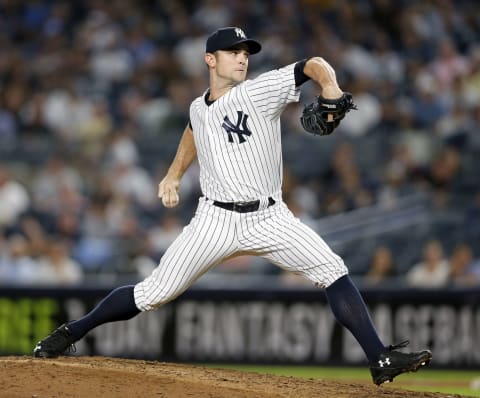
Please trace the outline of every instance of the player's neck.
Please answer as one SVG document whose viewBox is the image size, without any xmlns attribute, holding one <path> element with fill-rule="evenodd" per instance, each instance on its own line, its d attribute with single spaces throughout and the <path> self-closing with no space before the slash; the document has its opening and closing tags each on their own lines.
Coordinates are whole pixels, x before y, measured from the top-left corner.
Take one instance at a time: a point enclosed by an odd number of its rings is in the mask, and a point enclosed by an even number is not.
<svg viewBox="0 0 480 398">
<path fill-rule="evenodd" d="M 210 81 L 209 100 L 213 101 L 216 100 L 225 94 L 238 84 L 237 82 L 234 82 L 230 80 L 223 79 L 219 79 L 211 78 Z"/>
<path fill-rule="evenodd" d="M 232 88 L 235 86 L 233 85 L 230 86 L 220 87 L 213 88 L 215 87 L 210 86 L 209 97 L 208 99 L 212 101 L 214 101 L 216 100 L 228 92 Z"/>
</svg>

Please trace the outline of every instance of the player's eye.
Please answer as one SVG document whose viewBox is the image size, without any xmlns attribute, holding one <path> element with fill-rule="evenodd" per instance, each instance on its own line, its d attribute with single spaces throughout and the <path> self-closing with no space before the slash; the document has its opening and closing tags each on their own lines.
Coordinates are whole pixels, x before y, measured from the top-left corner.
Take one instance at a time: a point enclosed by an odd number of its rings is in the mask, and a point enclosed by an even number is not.
<svg viewBox="0 0 480 398">
<path fill-rule="evenodd" d="M 232 54 L 236 56 L 236 55 L 241 54 L 245 55 L 246 58 L 248 58 L 250 54 L 249 53 L 248 51 L 242 50 L 232 50 Z"/>
</svg>

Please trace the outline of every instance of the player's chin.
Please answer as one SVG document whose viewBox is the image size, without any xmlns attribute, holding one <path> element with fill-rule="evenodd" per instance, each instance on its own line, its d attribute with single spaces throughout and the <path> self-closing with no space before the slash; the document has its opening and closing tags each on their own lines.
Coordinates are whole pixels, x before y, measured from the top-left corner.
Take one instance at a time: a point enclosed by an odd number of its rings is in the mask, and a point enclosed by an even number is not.
<svg viewBox="0 0 480 398">
<path fill-rule="evenodd" d="M 246 78 L 246 74 L 247 74 L 246 70 L 237 70 L 239 71 L 235 71 L 233 76 L 233 80 L 237 83 L 243 82 Z"/>
</svg>

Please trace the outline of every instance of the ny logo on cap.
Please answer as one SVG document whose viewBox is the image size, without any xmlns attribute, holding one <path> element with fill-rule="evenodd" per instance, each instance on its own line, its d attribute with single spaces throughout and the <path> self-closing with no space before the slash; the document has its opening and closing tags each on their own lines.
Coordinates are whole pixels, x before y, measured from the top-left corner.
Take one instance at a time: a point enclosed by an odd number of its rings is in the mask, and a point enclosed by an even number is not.
<svg viewBox="0 0 480 398">
<path fill-rule="evenodd" d="M 240 37 L 244 39 L 246 38 L 246 36 L 242 29 L 238 28 L 235 28 L 235 32 L 238 38 L 239 37 Z"/>
</svg>

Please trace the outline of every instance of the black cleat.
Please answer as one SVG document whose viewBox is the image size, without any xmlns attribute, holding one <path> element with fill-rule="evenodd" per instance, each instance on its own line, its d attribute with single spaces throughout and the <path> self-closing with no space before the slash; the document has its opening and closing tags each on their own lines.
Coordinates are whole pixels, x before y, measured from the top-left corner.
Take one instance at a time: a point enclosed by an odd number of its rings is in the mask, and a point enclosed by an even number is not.
<svg viewBox="0 0 480 398">
<path fill-rule="evenodd" d="M 420 367 L 425 366 L 431 361 L 432 355 L 430 351 L 426 350 L 409 353 L 403 353 L 395 350 L 408 346 L 409 341 L 408 340 L 396 345 L 391 345 L 388 352 L 381 353 L 376 363 L 373 363 L 369 366 L 373 381 L 376 385 L 380 385 L 386 382 L 392 382 L 395 377 L 403 373 L 417 371 Z"/>
<path fill-rule="evenodd" d="M 63 354 L 67 349 L 75 351 L 74 341 L 76 341 L 73 337 L 66 323 L 54 330 L 49 336 L 37 343 L 36 347 L 34 349 L 34 356 L 42 358 L 55 358 Z"/>
</svg>

